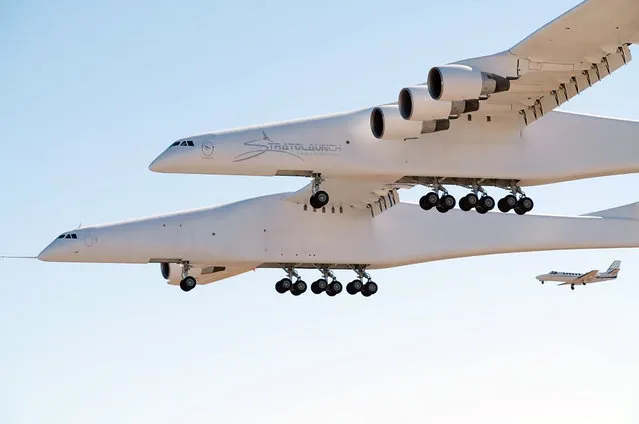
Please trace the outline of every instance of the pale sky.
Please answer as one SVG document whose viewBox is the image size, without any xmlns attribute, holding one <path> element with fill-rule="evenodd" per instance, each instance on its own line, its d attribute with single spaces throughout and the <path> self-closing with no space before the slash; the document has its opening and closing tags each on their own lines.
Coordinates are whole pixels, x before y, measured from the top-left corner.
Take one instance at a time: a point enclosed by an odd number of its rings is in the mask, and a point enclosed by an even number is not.
<svg viewBox="0 0 639 424">
<path fill-rule="evenodd" d="M 373 423 L 639 423 L 639 307 L 639 251 L 622 249 L 513 254 L 449 260 L 373 272 L 380 291 L 373 297 L 352 296 L 278 295 L 272 286 L 283 274 L 276 270 L 259 270 L 186 293 L 163 282 L 158 265 L 59 264 L 0 259 L 0 423 L 53 423 Z M 423 81 L 430 66 L 505 50 L 578 2 L 574 0 L 426 2 L 422 1 L 230 2 L 185 0 L 177 2 L 0 1 L 0 181 L 0 254 L 35 255 L 61 232 L 78 226 L 226 203 L 260 195 L 298 189 L 307 179 L 154 174 L 146 167 L 174 139 L 195 133 L 353 109 L 393 101 L 403 86 Z M 535 213 L 578 214 L 638 201 L 639 176 L 632 175 L 571 182 L 525 190 L 535 199 Z M 565 105 L 565 110 L 638 120 L 639 63 L 632 63 Z M 619 280 L 575 289 L 538 284 L 535 275 L 554 269 L 577 272 L 606 268 L 615 258 L 623 261 Z M 424 188 L 400 192 L 401 200 L 416 201 Z M 313 281 L 317 273 L 304 271 L 305 281 Z"/>
</svg>

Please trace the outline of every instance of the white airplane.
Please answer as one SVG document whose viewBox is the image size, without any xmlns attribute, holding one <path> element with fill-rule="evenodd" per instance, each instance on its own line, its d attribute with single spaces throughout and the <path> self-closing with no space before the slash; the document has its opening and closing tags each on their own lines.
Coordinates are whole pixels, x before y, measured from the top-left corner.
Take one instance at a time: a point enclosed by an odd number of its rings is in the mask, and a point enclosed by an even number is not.
<svg viewBox="0 0 639 424">
<path fill-rule="evenodd" d="M 350 112 L 187 137 L 174 142 L 149 165 L 155 172 L 276 176 L 311 177 L 309 205 L 316 208 L 336 206 L 350 207 L 368 203 L 368 196 L 377 191 L 386 193 L 393 189 L 423 185 L 433 189 L 419 200 L 422 208 L 448 212 L 458 202 L 446 189 L 447 184 L 468 187 L 469 193 L 459 200 L 459 207 L 465 211 L 473 209 L 482 214 L 498 206 L 500 210 L 524 214 L 533 208 L 533 201 L 524 195 L 522 187 L 601 176 L 639 172 L 639 122 L 552 111 L 631 61 L 630 44 L 639 42 L 639 3 L 635 0 L 590 0 L 582 3 L 507 50 L 492 55 L 463 60 L 429 69 L 426 83 L 402 88 L 396 102 Z M 485 190 L 486 185 L 506 189 L 507 193 L 497 203 Z M 327 188 L 343 183 L 355 185 L 346 198 Z M 374 182 L 358 192 L 356 181 Z M 299 87 L 291 87 L 292 96 L 304 97 Z"/>
<path fill-rule="evenodd" d="M 511 192 L 497 203 L 501 210 L 524 214 L 534 207 L 520 187 L 612 174 L 639 172 L 639 122 L 551 111 L 631 60 L 628 45 L 639 41 L 639 2 L 632 0 L 588 0 L 502 53 L 432 68 L 427 83 L 402 89 L 398 103 L 331 116 L 202 135 L 176 141 L 149 166 L 159 172 L 312 176 L 311 183 L 299 190 L 245 200 L 223 206 L 66 231 L 40 253 L 39 260 L 58 262 L 159 263 L 165 280 L 190 292 L 197 284 L 206 284 L 258 268 L 283 268 L 287 275 L 275 284 L 277 292 L 305 293 L 307 285 L 297 271 L 300 269 L 318 269 L 321 276 L 309 286 L 314 293 L 334 296 L 343 290 L 333 271 L 350 268 L 356 277 L 346 285 L 346 292 L 371 296 L 379 288 L 367 271 L 450 258 L 538 250 L 639 247 L 639 202 L 577 217 L 487 213 L 496 204 L 482 186 L 499 186 Z M 419 205 L 399 201 L 398 189 L 429 184 L 434 190 L 420 199 Z M 462 211 L 474 208 L 479 214 L 451 210 L 457 203 L 442 184 L 467 185 L 472 191 L 459 202 Z M 422 209 L 436 208 L 447 214 L 424 214 Z"/>
<path fill-rule="evenodd" d="M 616 279 L 620 270 L 621 261 L 615 260 L 605 272 L 601 273 L 596 269 L 583 274 L 553 271 L 546 274 L 539 275 L 536 277 L 542 284 L 546 281 L 553 281 L 562 282 L 558 285 L 570 285 L 571 289 L 574 290 L 575 285 L 581 284 L 584 285 L 603 281 L 607 281 Z"/>
</svg>

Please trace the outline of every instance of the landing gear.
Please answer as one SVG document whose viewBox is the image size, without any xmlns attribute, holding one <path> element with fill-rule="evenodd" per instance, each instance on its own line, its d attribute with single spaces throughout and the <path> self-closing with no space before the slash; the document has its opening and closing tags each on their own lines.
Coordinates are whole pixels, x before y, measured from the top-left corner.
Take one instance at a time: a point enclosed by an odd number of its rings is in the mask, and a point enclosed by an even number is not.
<svg viewBox="0 0 639 424">
<path fill-rule="evenodd" d="M 284 269 L 287 272 L 288 276 L 280 280 L 275 284 L 275 288 L 278 293 L 282 294 L 290 291 L 293 296 L 298 296 L 304 293 L 307 289 L 307 285 L 301 278 L 298 274 L 293 267 L 288 267 Z M 296 278 L 295 282 L 293 282 L 293 278 Z"/>
<path fill-rule="evenodd" d="M 526 196 L 517 183 L 513 183 L 510 187 L 511 193 L 499 200 L 498 205 L 499 210 L 505 213 L 513 209 L 517 215 L 523 215 L 533 209 L 534 203 L 532 199 Z M 519 194 L 519 198 L 515 197 Z"/>
<path fill-rule="evenodd" d="M 574 284 L 571 284 L 571 290 L 574 290 L 575 289 Z"/>
<path fill-rule="evenodd" d="M 197 284 L 197 280 L 193 277 L 188 275 L 191 268 L 190 262 L 182 262 L 182 279 L 180 282 L 180 288 L 185 292 L 192 290 Z"/>
<path fill-rule="evenodd" d="M 315 209 L 319 209 L 327 205 L 329 201 L 329 196 L 327 192 L 320 190 L 320 185 L 324 180 L 321 176 L 321 174 L 313 174 L 312 190 L 312 194 L 309 200 L 310 205 Z"/>
<path fill-rule="evenodd" d="M 372 281 L 370 275 L 366 272 L 364 267 L 356 266 L 352 268 L 357 274 L 357 278 L 347 285 L 347 292 L 352 295 L 359 293 L 361 293 L 364 297 L 368 297 L 374 294 L 378 291 L 378 287 L 376 283 Z M 363 280 L 367 281 L 364 285 Z"/>
<path fill-rule="evenodd" d="M 311 284 L 311 291 L 315 294 L 320 294 L 326 290 L 328 286 L 328 282 L 324 278 L 320 278 Z"/>
<path fill-rule="evenodd" d="M 187 276 L 180 281 L 180 288 L 185 292 L 187 292 L 191 290 L 196 286 L 197 282 L 195 278 L 191 276 Z"/>
<path fill-rule="evenodd" d="M 342 284 L 338 281 L 337 280 L 333 280 L 332 282 L 328 284 L 328 286 L 326 290 L 327 295 L 332 297 L 342 292 L 343 288 Z"/>
<path fill-rule="evenodd" d="M 479 200 L 476 194 L 474 193 L 470 193 L 460 199 L 459 204 L 461 210 L 465 211 L 469 211 L 477 206 Z"/>
<path fill-rule="evenodd" d="M 356 279 L 347 284 L 346 289 L 347 292 L 352 295 L 356 294 L 362 290 L 364 286 L 363 282 L 358 279 Z"/>
<path fill-rule="evenodd" d="M 326 293 L 329 297 L 333 297 L 342 292 L 344 288 L 341 282 L 337 280 L 331 269 L 324 265 L 317 265 L 317 269 L 322 273 L 322 277 L 313 282 L 310 286 L 311 291 L 316 294 Z M 357 278 L 353 280 L 346 285 L 346 290 L 349 294 L 354 295 L 360 292 L 364 297 L 368 297 L 378 292 L 378 287 L 376 283 L 372 281 L 370 276 L 365 270 L 365 266 L 356 265 L 350 266 L 357 274 Z M 289 292 L 294 296 L 298 296 L 307 291 L 307 284 L 301 278 L 295 269 L 293 265 L 283 267 L 286 272 L 287 276 L 278 281 L 275 285 L 276 291 L 281 294 Z"/>
<path fill-rule="evenodd" d="M 439 181 L 435 181 L 432 185 L 434 190 L 421 197 L 419 203 L 421 208 L 428 211 L 434 207 L 441 213 L 445 213 L 454 208 L 456 204 L 455 198 L 447 192 L 447 190 L 441 185 Z M 439 193 L 440 191 L 444 193 L 440 198 Z"/>
<path fill-rule="evenodd" d="M 284 278 L 280 280 L 275 284 L 275 288 L 278 293 L 282 294 L 290 290 L 292 286 L 292 280 L 288 278 Z"/>
</svg>

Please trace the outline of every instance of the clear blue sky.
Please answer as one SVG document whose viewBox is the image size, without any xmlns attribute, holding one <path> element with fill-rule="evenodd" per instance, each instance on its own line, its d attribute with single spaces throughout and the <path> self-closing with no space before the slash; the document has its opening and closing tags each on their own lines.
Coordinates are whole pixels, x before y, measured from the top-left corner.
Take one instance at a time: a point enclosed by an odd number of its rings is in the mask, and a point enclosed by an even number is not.
<svg viewBox="0 0 639 424">
<path fill-rule="evenodd" d="M 157 266 L 40 263 L 36 261 L 0 261 L 0 422 L 5 423 L 312 423 L 603 423 L 639 422 L 639 331 L 639 253 L 635 250 L 594 250 L 519 254 L 450 260 L 374 272 L 381 291 L 373 298 L 276 295 L 272 284 L 282 275 L 277 270 L 260 270 L 186 294 L 164 283 Z M 232 2 L 186 0 L 178 2 L 0 2 L 0 217 L 0 254 L 35 254 L 60 232 L 78 226 L 230 202 L 253 196 L 295 189 L 307 183 L 304 179 L 162 175 L 148 171 L 148 163 L 176 138 L 206 131 L 351 109 L 394 100 L 403 85 L 423 81 L 430 66 L 504 50 L 575 4 L 577 0 L 428 2 L 424 1 Z M 538 213 L 578 214 L 639 200 L 638 175 L 588 180 L 530 189 Z M 639 64 L 633 63 L 571 101 L 564 110 L 638 119 Z M 606 267 L 614 259 L 624 260 L 619 281 L 574 290 L 538 284 L 533 276 L 553 268 L 576 272 Z M 401 193 L 403 200 L 417 200 L 421 189 Z"/>
</svg>

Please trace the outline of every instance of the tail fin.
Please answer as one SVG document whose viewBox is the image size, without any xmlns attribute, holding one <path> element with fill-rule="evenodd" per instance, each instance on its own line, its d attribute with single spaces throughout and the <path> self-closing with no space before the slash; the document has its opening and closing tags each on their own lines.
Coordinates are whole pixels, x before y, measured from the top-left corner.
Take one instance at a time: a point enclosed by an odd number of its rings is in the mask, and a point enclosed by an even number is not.
<svg viewBox="0 0 639 424">
<path fill-rule="evenodd" d="M 585 214 L 585 216 L 593 216 L 605 218 L 626 219 L 632 219 L 639 220 L 639 201 L 634 203 L 625 205 L 613 208 Z"/>
<path fill-rule="evenodd" d="M 609 274 L 614 272 L 616 274 L 620 269 L 621 261 L 619 260 L 614 260 L 608 269 L 607 272 Z"/>
</svg>

